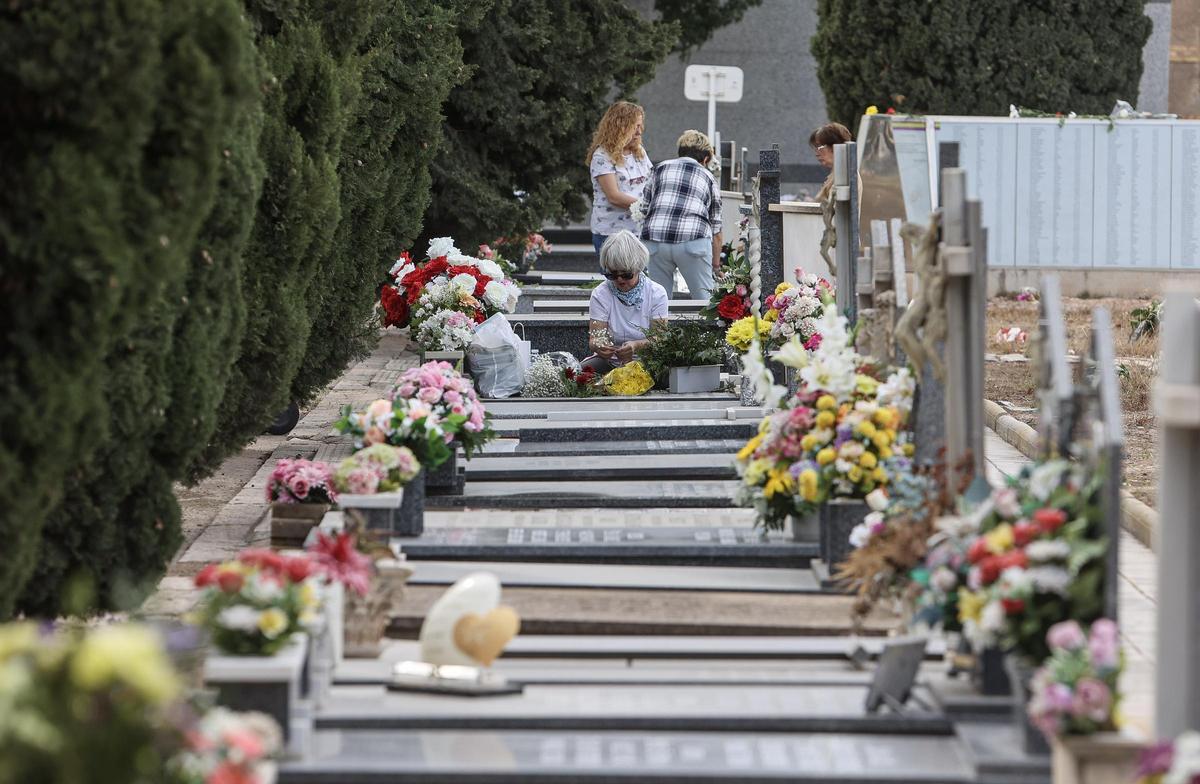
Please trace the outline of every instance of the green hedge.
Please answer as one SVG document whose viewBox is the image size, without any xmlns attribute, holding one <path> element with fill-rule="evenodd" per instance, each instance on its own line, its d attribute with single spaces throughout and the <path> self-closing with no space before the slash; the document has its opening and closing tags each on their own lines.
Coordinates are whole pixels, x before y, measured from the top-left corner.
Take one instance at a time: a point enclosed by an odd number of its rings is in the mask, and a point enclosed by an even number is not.
<svg viewBox="0 0 1200 784">
<path fill-rule="evenodd" d="M 309 400 L 324 386 L 341 375 L 348 363 L 365 355 L 376 342 L 379 327 L 374 308 L 379 283 L 399 251 L 410 246 L 419 232 L 422 216 L 429 201 L 430 181 L 429 167 L 441 137 L 442 106 L 452 85 L 466 77 L 455 26 L 461 18 L 478 19 L 490 0 L 384 0 L 359 48 L 361 92 L 345 134 L 338 170 L 342 214 L 331 247 L 319 263 L 313 286 L 318 295 L 312 314 L 313 326 L 304 358 L 290 392 L 295 400 Z"/>
<path fill-rule="evenodd" d="M 1 38 L 21 41 L 19 78 L 47 122 L 37 128 L 26 114 L 13 130 L 25 147 L 12 147 L 13 163 L 28 168 L 18 182 L 29 198 L 15 203 L 25 221 L 6 240 L 20 238 L 15 250 L 44 302 L 13 302 L 28 331 L 38 322 L 45 331 L 22 336 L 35 351 L 17 381 L 17 397 L 44 392 L 33 382 L 65 361 L 70 380 L 57 379 L 52 398 L 69 390 L 78 411 L 58 412 L 67 433 L 39 443 L 16 457 L 27 465 L 57 464 L 62 501 L 40 492 L 46 517 L 36 558 L 34 515 L 15 521 L 26 531 L 0 568 L 0 579 L 14 588 L 25 582 L 17 608 L 36 615 L 123 603 L 156 576 L 179 542 L 179 510 L 172 491 L 173 481 L 211 429 L 230 335 L 239 329 L 240 298 L 236 286 L 245 221 L 240 215 L 256 198 L 257 179 L 243 143 L 235 159 L 224 154 L 248 134 L 251 151 L 259 92 L 251 35 L 236 0 L 100 0 L 83 4 L 49 4 L 8 16 Z M 91 311 L 80 293 L 92 288 L 112 295 L 103 311 Z M 28 421 L 5 430 L 5 452 L 32 434 Z M 0 612 L 10 612 L 16 592 L 1 591 Z M 6 497 L 22 501 L 29 490 L 13 489 Z M 67 591 L 75 583 L 91 595 Z"/>
<path fill-rule="evenodd" d="M 1009 0 L 818 0 L 818 28 L 811 44 L 830 117 L 855 129 L 863 110 L 870 105 L 915 113 L 1007 115 L 1010 104 L 1051 112 L 1108 113 L 1118 98 L 1136 102 L 1142 66 L 1141 55 L 1153 23 L 1144 14 L 1142 0 L 1079 0 L 1075 2 L 1013 2 Z"/>
<path fill-rule="evenodd" d="M 587 169 L 583 159 L 595 127 L 615 92 L 629 94 L 648 81 L 679 39 L 676 25 L 646 20 L 621 0 L 498 0 L 478 26 L 467 19 L 460 27 L 467 63 L 474 68 L 470 80 L 452 91 L 446 109 L 445 144 L 434 165 L 433 200 L 425 217 L 424 237 L 453 236 L 465 251 L 497 237 L 539 228 L 546 219 L 583 215 L 590 190 Z"/>
</svg>

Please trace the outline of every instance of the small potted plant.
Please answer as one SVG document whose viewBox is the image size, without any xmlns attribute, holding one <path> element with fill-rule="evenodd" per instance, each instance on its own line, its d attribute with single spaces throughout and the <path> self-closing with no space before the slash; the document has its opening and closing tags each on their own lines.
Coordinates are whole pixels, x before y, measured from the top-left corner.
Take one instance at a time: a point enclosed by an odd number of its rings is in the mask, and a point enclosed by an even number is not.
<svg viewBox="0 0 1200 784">
<path fill-rule="evenodd" d="M 205 590 L 195 616 L 207 628 L 219 655 L 210 655 L 205 664 L 205 683 L 218 690 L 218 702 L 234 710 L 262 710 L 277 720 L 287 733 L 291 709 L 302 696 L 301 683 L 308 655 L 308 632 L 318 630 L 322 620 L 317 562 L 306 556 L 285 556 L 270 550 L 253 549 L 243 551 L 235 561 L 208 565 L 195 577 L 195 585 Z"/>
<path fill-rule="evenodd" d="M 1134 779 L 1140 748 L 1136 740 L 1117 734 L 1116 710 L 1119 699 L 1118 682 L 1123 664 L 1116 622 L 1103 618 L 1095 621 L 1086 633 L 1080 624 L 1072 620 L 1060 622 L 1050 627 L 1045 640 L 1052 654 L 1032 677 L 1027 708 L 1029 717 L 1051 745 L 1054 780 L 1060 784 L 1127 784 Z"/>
<path fill-rule="evenodd" d="M 393 535 L 404 536 L 414 535 L 406 526 L 410 521 L 403 520 L 399 512 L 403 499 L 405 486 L 419 474 L 421 466 L 409 448 L 380 443 L 365 447 L 340 463 L 333 477 L 333 482 L 338 494 L 338 505 L 346 514 L 360 518 L 363 530 L 382 533 L 384 537 Z"/>
<path fill-rule="evenodd" d="M 639 357 L 647 371 L 659 384 L 665 379 L 671 394 L 678 394 L 716 391 L 720 386 L 721 367 L 725 357 L 722 333 L 708 322 L 696 318 L 671 322 L 656 322 L 646 331 L 647 345 L 639 351 Z"/>
<path fill-rule="evenodd" d="M 298 547 L 302 545 L 312 528 L 316 526 L 337 499 L 337 494 L 333 487 L 331 466 L 323 462 L 298 459 L 280 459 L 277 463 L 267 482 L 266 497 L 271 504 L 271 543 L 273 547 Z"/>
</svg>

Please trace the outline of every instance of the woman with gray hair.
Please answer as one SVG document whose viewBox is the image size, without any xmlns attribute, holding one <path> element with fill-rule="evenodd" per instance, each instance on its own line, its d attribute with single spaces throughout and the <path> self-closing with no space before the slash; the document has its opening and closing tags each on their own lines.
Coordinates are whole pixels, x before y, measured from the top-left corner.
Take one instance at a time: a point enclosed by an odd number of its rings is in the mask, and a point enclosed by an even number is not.
<svg viewBox="0 0 1200 784">
<path fill-rule="evenodd" d="M 600 263 L 606 280 L 593 290 L 589 307 L 590 329 L 589 346 L 595 353 L 583 361 L 583 365 L 603 374 L 632 360 L 637 351 L 646 344 L 645 333 L 654 321 L 665 321 L 668 315 L 668 297 L 664 288 L 644 275 L 649 259 L 648 249 L 629 231 L 621 230 L 609 237 L 600 248 Z"/>
</svg>

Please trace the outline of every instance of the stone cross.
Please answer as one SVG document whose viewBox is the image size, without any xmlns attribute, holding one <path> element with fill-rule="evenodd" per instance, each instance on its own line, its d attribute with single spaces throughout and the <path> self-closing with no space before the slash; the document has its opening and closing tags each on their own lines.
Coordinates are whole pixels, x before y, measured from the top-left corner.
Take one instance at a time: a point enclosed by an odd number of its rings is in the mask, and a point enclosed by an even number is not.
<svg viewBox="0 0 1200 784">
<path fill-rule="evenodd" d="M 836 269 L 836 302 L 839 313 L 847 316 L 853 325 L 857 319 L 856 278 L 856 265 L 860 246 L 859 231 L 859 207 L 857 151 L 855 142 L 834 145 L 834 171 L 835 223 L 837 242 L 835 249 Z"/>
<path fill-rule="evenodd" d="M 1200 731 L 1200 538 L 1200 526 L 1197 522 L 1200 505 L 1200 306 L 1190 293 L 1172 292 L 1165 297 L 1160 374 L 1155 396 L 1155 407 L 1160 429 L 1159 529 L 1155 548 L 1158 556 L 1158 597 L 1156 697 L 1156 734 L 1170 739 L 1187 730 Z"/>
<path fill-rule="evenodd" d="M 858 261 L 855 289 L 859 327 L 857 346 L 860 353 L 884 362 L 892 362 L 897 350 L 894 339 L 894 326 L 899 313 L 895 283 L 896 272 L 892 254 L 895 249 L 889 222 L 881 220 L 871 221 L 871 246 Z M 902 243 L 899 256 L 903 258 Z"/>
<path fill-rule="evenodd" d="M 985 338 L 984 332 L 986 269 L 982 249 L 981 204 L 966 198 L 966 171 L 960 168 L 948 168 L 941 171 L 941 200 L 943 212 L 943 231 L 941 248 L 946 276 L 944 301 L 946 317 L 945 365 L 946 369 L 945 390 L 946 459 L 951 488 L 958 487 L 962 479 L 984 478 L 983 431 L 983 398 Z M 963 463 L 969 454 L 971 467 L 964 469 Z"/>
<path fill-rule="evenodd" d="M 1115 620 L 1118 612 L 1118 559 L 1121 524 L 1120 496 L 1122 477 L 1123 431 L 1111 318 L 1106 308 L 1093 309 L 1091 342 L 1083 360 L 1083 381 L 1076 385 L 1067 362 L 1068 350 L 1058 277 L 1046 275 L 1042 282 L 1038 344 L 1041 458 L 1071 457 L 1102 473 L 1101 502 L 1103 528 L 1109 547 L 1106 557 L 1105 616 Z"/>
<path fill-rule="evenodd" d="M 776 288 L 784 279 L 783 238 L 783 217 L 781 213 L 770 210 L 770 205 L 780 203 L 780 149 L 777 143 L 769 150 L 761 150 L 758 177 L 759 202 L 760 206 L 759 227 L 761 235 L 761 298 L 758 304 L 760 314 L 766 312 L 765 301 L 767 296 L 773 295 Z"/>
</svg>

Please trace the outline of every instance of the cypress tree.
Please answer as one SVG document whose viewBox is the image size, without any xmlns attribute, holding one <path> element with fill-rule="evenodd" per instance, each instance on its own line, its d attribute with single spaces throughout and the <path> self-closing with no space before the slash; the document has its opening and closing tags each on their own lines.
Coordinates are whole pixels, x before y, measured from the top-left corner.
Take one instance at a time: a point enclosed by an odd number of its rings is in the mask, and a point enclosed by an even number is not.
<svg viewBox="0 0 1200 784">
<path fill-rule="evenodd" d="M 100 106 L 80 106 L 71 121 L 129 140 L 132 152 L 106 146 L 95 149 L 100 168 L 120 166 L 121 179 L 96 195 L 115 204 L 111 213 L 89 205 L 83 229 L 96 237 L 123 239 L 126 267 L 108 279 L 120 296 L 108 321 L 89 335 L 68 334 L 67 341 L 94 353 L 103 370 L 88 377 L 90 410 L 78 437 L 93 449 L 90 455 L 61 453 L 43 444 L 38 457 L 55 454 L 68 460 L 66 494 L 45 522 L 40 553 L 17 606 L 36 615 L 91 607 L 120 605 L 131 599 L 121 589 L 147 587 L 179 543 L 179 511 L 171 487 L 210 430 L 229 360 L 227 352 L 240 327 L 241 297 L 236 285 L 247 221 L 241 216 L 253 207 L 261 174 L 254 158 L 259 81 L 250 31 L 235 0 L 92 2 L 83 10 L 63 4 L 59 25 L 43 26 L 52 16 L 29 13 L 22 27 L 52 52 L 59 46 L 95 47 L 74 72 L 63 70 L 57 91 L 77 89 Z M 58 124 L 48 130 L 53 151 L 87 141 L 80 129 Z M 55 185 L 62 192 L 90 189 L 86 171 L 75 171 Z M 78 249 L 81 262 L 102 259 L 108 247 Z M 93 593 L 86 599 L 65 594 L 76 577 Z M 123 105 L 123 92 L 137 93 L 138 106 Z M 52 293 L 59 300 L 73 297 L 73 286 Z M 93 73 L 106 74 L 112 84 L 95 83 Z M 51 233 L 51 227 L 28 226 L 29 232 Z M 127 50 L 131 62 L 112 59 Z"/>
<path fill-rule="evenodd" d="M 1153 25 L 1144 14 L 1142 0 L 1072 0 L 1068 2 L 1014 2 L 1010 0 L 887 0 L 818 0 L 818 28 L 811 44 L 830 117 L 853 129 L 867 105 L 921 114 L 1007 115 L 1010 104 L 1048 111 L 1107 114 L 1119 97 L 1135 102 L 1142 68 L 1141 53 Z"/>
<path fill-rule="evenodd" d="M 442 106 L 451 87 L 465 77 L 456 25 L 465 18 L 477 22 L 491 0 L 383 0 L 372 20 L 372 26 L 356 52 L 361 65 L 361 91 L 344 139 L 338 170 L 342 214 L 331 247 L 320 262 L 313 286 L 317 294 L 311 335 L 304 360 L 292 385 L 292 398 L 306 401 L 343 371 L 348 362 L 365 355 L 378 337 L 378 323 L 374 311 L 381 266 L 415 240 L 430 194 L 429 166 L 441 140 Z"/>
<path fill-rule="evenodd" d="M 479 25 L 461 24 L 465 61 L 474 69 L 470 80 L 452 91 L 446 108 L 445 143 L 434 164 L 433 196 L 423 233 L 426 237 L 450 235 L 466 250 L 504 234 L 521 233 L 541 225 L 544 219 L 583 214 L 589 189 L 584 155 L 598 119 L 616 94 L 630 94 L 648 80 L 679 38 L 676 25 L 645 20 L 622 0 L 498 0 Z"/>
</svg>

